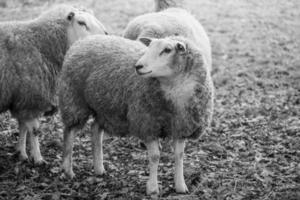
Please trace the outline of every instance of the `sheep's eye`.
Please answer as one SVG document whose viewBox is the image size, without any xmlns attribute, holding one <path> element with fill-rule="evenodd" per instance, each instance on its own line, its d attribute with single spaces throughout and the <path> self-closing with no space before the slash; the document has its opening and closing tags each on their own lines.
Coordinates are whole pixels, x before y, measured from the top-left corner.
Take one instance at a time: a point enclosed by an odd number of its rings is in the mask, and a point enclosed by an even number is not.
<svg viewBox="0 0 300 200">
<path fill-rule="evenodd" d="M 81 26 L 87 26 L 85 22 L 81 21 L 76 22 Z"/>
<path fill-rule="evenodd" d="M 171 49 L 169 48 L 165 48 L 164 51 L 164 53 L 170 53 L 171 51 Z"/>
<path fill-rule="evenodd" d="M 165 48 L 161 53 L 161 54 L 166 53 L 167 54 L 171 52 L 173 50 L 169 48 Z"/>
</svg>

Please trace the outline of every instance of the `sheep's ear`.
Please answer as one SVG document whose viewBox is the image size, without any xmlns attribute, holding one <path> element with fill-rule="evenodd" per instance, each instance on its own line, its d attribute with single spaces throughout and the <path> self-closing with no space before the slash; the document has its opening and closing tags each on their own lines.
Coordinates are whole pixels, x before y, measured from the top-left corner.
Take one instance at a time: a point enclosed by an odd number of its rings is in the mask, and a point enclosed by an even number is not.
<svg viewBox="0 0 300 200">
<path fill-rule="evenodd" d="M 175 47 L 177 52 L 183 53 L 186 52 L 186 48 L 185 44 L 184 44 L 180 42 L 179 41 L 176 45 L 176 47 Z"/>
<path fill-rule="evenodd" d="M 68 20 L 71 21 L 72 21 L 75 15 L 75 13 L 74 12 L 70 12 L 67 17 Z"/>
<path fill-rule="evenodd" d="M 147 46 L 149 46 L 152 41 L 152 39 L 151 38 L 141 37 L 143 38 L 139 38 L 139 41 L 146 45 Z"/>
</svg>

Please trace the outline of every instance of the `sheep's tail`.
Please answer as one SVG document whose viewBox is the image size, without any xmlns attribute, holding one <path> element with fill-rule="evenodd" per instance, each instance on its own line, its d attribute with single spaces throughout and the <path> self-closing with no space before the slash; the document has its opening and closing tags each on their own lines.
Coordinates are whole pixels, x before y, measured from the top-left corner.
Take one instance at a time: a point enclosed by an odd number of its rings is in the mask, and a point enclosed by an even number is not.
<svg viewBox="0 0 300 200">
<path fill-rule="evenodd" d="M 183 7 L 184 0 L 154 0 L 155 2 L 155 10 L 156 12 L 164 10 L 168 8 L 175 7 Z"/>
</svg>

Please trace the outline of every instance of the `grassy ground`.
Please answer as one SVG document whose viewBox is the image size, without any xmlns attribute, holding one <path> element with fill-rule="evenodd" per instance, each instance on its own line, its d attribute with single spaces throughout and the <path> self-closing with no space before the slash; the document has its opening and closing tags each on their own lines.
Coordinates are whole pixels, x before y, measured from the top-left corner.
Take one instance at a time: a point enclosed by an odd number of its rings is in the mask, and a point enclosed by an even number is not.
<svg viewBox="0 0 300 200">
<path fill-rule="evenodd" d="M 185 175 L 190 194 L 181 196 L 175 193 L 173 186 L 173 158 L 169 145 L 164 145 L 159 172 L 162 199 L 203 199 L 266 200 L 270 199 L 293 200 L 300 199 L 300 56 L 300 0 L 225 0 L 187 0 L 187 6 L 205 27 L 211 39 L 213 50 L 213 77 L 216 89 L 216 108 L 211 132 L 205 135 L 198 140 L 189 142 L 186 149 L 185 164 Z M 146 152 L 142 149 L 136 139 L 123 139 L 109 138 L 104 142 L 106 175 L 97 177 L 93 176 L 89 127 L 85 129 L 76 142 L 74 158 L 76 164 L 74 168 L 77 177 L 73 181 L 61 179 L 60 174 L 62 126 L 58 117 L 42 119 L 42 129 L 45 134 L 41 135 L 42 153 L 49 164 L 39 168 L 29 163 L 19 163 L 13 155 L 18 132 L 16 123 L 7 113 L 0 116 L 0 199 L 119 199 L 148 199 L 145 195 L 145 184 L 148 176 Z M 137 15 L 153 10 L 152 0 L 114 0 L 110 1 L 98 0 L 93 7 L 96 15 L 107 27 L 110 32 L 120 35 L 128 22 Z M 12 1 L 0 0 L 0 21 L 33 18 L 55 1 L 16 0 Z M 91 1 L 75 1 L 89 6 Z"/>
</svg>

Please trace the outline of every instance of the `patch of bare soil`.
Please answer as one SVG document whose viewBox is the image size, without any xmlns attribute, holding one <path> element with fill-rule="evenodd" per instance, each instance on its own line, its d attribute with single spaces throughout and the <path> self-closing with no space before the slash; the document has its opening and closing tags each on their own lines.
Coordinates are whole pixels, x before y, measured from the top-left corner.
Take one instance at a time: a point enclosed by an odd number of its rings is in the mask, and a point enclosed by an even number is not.
<svg viewBox="0 0 300 200">
<path fill-rule="evenodd" d="M 187 7 L 192 11 L 207 30 L 213 47 L 213 74 L 216 90 L 215 113 L 211 131 L 196 141 L 190 141 L 186 147 L 185 164 L 185 178 L 191 193 L 184 195 L 177 195 L 173 188 L 173 157 L 168 142 L 163 142 L 162 156 L 159 171 L 159 178 L 161 186 L 161 199 L 246 200 L 293 200 L 300 199 L 300 54 L 300 2 L 296 0 L 264 0 L 260 1 L 252 0 L 206 0 L 196 1 L 189 0 Z M 74 149 L 74 170 L 77 176 L 74 180 L 66 180 L 60 176 L 62 126 L 58 116 L 42 120 L 41 150 L 48 164 L 43 166 L 34 166 L 31 162 L 23 163 L 18 161 L 14 152 L 18 131 L 16 123 L 5 113 L 0 116 L 0 199 L 52 200 L 65 199 L 147 199 L 145 188 L 148 173 L 146 152 L 137 140 L 132 138 L 123 139 L 109 138 L 104 142 L 104 152 L 106 175 L 95 177 L 93 174 L 89 126 L 79 136 Z M 120 35 L 129 20 L 140 14 L 152 11 L 152 0 L 143 1 L 133 0 L 123 1 L 119 0 L 109 1 L 99 0 L 93 6 L 95 13 L 111 32 Z M 0 21 L 33 17 L 55 1 L 36 1 L 32 0 L 12 1 L 8 4 L 3 3 L 8 1 L 0 0 Z M 92 1 L 75 1 L 88 5 Z"/>
</svg>

